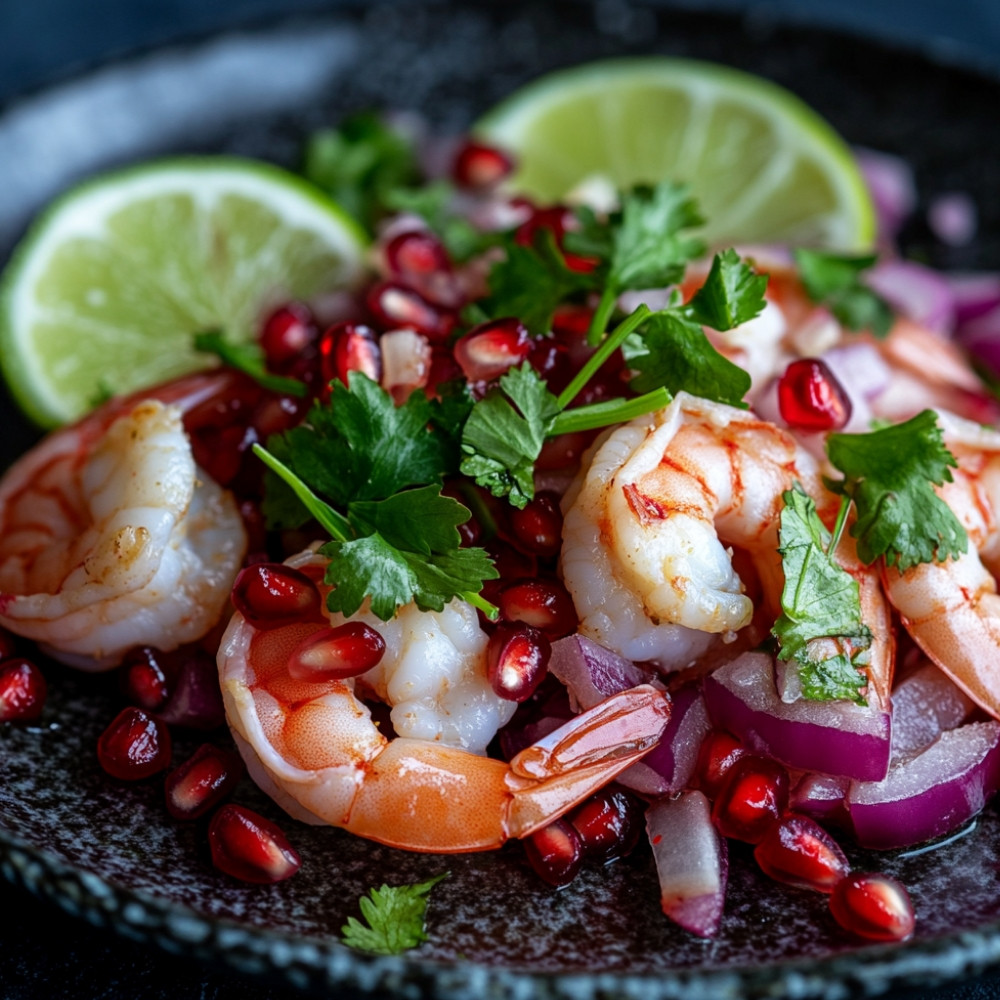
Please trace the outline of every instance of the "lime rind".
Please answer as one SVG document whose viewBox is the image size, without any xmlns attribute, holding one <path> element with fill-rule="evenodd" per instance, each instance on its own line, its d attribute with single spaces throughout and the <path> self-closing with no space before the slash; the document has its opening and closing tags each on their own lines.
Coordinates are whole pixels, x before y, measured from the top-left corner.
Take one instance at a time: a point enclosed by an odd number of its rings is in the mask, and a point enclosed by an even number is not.
<svg viewBox="0 0 1000 1000">
<path fill-rule="evenodd" d="M 694 60 L 664 57 L 636 57 L 600 61 L 552 73 L 529 83 L 497 105 L 475 124 L 475 133 L 522 156 L 522 163 L 509 182 L 513 189 L 544 200 L 556 200 L 592 172 L 608 176 L 619 186 L 670 179 L 691 182 L 710 221 L 705 233 L 710 242 L 784 240 L 848 251 L 869 250 L 875 238 L 875 217 L 869 193 L 849 147 L 820 114 L 776 83 L 726 66 Z M 706 148 L 714 119 L 727 112 L 766 129 L 764 136 L 738 136 L 733 150 Z M 789 187 L 802 199 L 803 218 L 780 220 L 780 212 L 787 209 Z M 727 183 L 743 185 L 739 190 L 713 190 L 713 178 L 725 175 L 727 158 L 739 157 L 738 169 L 730 162 Z M 804 196 L 828 188 L 829 204 L 810 206 Z M 762 228 L 758 217 L 771 213 L 774 223 L 770 232 Z M 662 142 L 665 129 L 681 140 L 672 146 Z M 745 228 L 743 220 L 754 220 L 757 228 Z"/>
<path fill-rule="evenodd" d="M 237 340 L 252 336 L 252 318 L 284 296 L 307 288 L 316 294 L 355 284 L 362 274 L 367 236 L 350 216 L 305 180 L 269 164 L 232 157 L 180 157 L 127 168 L 85 182 L 58 198 L 35 222 L 16 249 L 0 281 L 0 365 L 14 400 L 34 422 L 50 428 L 82 414 L 92 402 L 101 385 L 73 386 L 74 361 L 84 361 L 83 370 L 113 353 L 109 368 L 120 376 L 108 384 L 117 391 L 138 388 L 153 358 L 157 380 L 205 366 L 206 359 L 193 353 L 190 335 L 206 325 L 222 326 Z M 205 236 L 180 228 L 159 234 L 159 248 L 141 245 L 142 218 L 129 220 L 129 207 L 154 201 L 159 209 L 170 198 L 187 203 L 201 219 L 187 218 L 189 226 L 202 225 L 207 217 L 260 210 L 261 217 L 244 226 L 234 217 L 225 253 L 203 254 L 199 265 L 185 264 L 186 247 L 170 245 L 174 235 L 179 243 Z M 121 311 L 133 316 L 143 308 L 164 341 L 160 348 L 150 342 L 150 332 L 133 324 L 118 330 L 101 311 L 100 293 L 75 290 L 77 300 L 60 301 L 59 278 L 46 273 L 61 266 L 56 256 L 72 244 L 87 252 L 79 265 L 104 276 L 133 300 Z M 76 351 L 72 338 L 78 333 L 90 340 L 88 356 Z M 173 263 L 173 273 L 148 256 L 158 250 Z M 271 226 L 273 246 L 252 243 Z M 53 338 L 42 352 L 35 341 L 42 331 Z M 137 227 L 134 239 L 128 225 Z"/>
</svg>

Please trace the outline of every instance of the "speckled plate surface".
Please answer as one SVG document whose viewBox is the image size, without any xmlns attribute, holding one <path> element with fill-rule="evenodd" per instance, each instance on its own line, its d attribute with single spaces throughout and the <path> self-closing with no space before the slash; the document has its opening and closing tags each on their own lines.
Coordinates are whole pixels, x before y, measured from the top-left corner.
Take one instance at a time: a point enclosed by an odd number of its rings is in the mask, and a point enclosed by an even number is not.
<svg viewBox="0 0 1000 1000">
<path fill-rule="evenodd" d="M 113 680 L 49 668 L 50 700 L 38 727 L 0 728 L 0 869 L 6 877 L 103 926 L 188 954 L 216 959 L 245 971 L 268 973 L 319 992 L 351 990 L 383 996 L 486 997 L 844 997 L 953 980 L 1000 964 L 1000 817 L 991 809 L 964 835 L 932 851 L 913 855 L 851 857 L 857 866 L 885 869 L 909 886 L 918 912 L 918 935 L 904 946 L 859 947 L 836 930 L 822 898 L 760 879 L 747 851 L 735 848 L 721 936 L 709 943 L 684 935 L 660 916 L 652 856 L 642 848 L 623 863 L 587 872 L 565 891 L 549 892 L 528 872 L 517 844 L 491 855 L 444 857 L 406 854 L 353 839 L 339 831 L 284 823 L 304 860 L 300 874 L 276 887 L 236 885 L 210 868 L 202 825 L 170 822 L 157 781 L 130 787 L 110 782 L 96 764 L 95 739 L 119 707 Z M 906 235 L 911 251 L 935 263 L 962 268 L 1000 266 L 1000 132 L 995 126 L 1000 84 L 964 70 L 935 65 L 920 56 L 825 33 L 646 6 L 566 4 L 394 4 L 208 40 L 114 66 L 18 102 L 0 115 L 0 260 L 36 209 L 68 183 L 100 168 L 167 152 L 220 150 L 294 163 L 305 132 L 356 107 L 419 108 L 440 128 L 458 130 L 498 98 L 540 71 L 605 55 L 656 51 L 715 59 L 767 75 L 790 87 L 823 112 L 852 142 L 906 155 L 915 166 L 923 198 L 954 189 L 971 192 L 979 205 L 982 232 L 972 247 L 946 252 L 917 224 Z M 372 884 L 421 880 L 444 870 L 452 873 L 432 894 L 428 944 L 401 958 L 370 959 L 340 946 L 337 931 Z M 7 402 L 2 402 L 4 465 L 33 439 Z M 237 799 L 278 820 L 278 811 L 247 783 Z M 192 736 L 177 740 L 177 760 L 200 742 Z"/>
</svg>

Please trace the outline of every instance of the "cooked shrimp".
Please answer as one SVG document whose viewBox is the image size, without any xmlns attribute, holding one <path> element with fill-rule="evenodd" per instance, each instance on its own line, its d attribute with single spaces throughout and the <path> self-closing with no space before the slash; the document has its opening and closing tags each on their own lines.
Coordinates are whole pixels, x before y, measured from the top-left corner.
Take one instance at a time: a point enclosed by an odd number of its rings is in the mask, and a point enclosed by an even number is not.
<svg viewBox="0 0 1000 1000">
<path fill-rule="evenodd" d="M 903 572 L 893 568 L 883 570 L 888 597 L 900 613 L 905 627 L 927 656 L 983 709 L 1000 719 L 1000 670 L 996 661 L 1000 652 L 1000 597 L 997 593 L 996 575 L 1000 572 L 1000 433 L 941 411 L 939 415 L 946 442 L 958 461 L 952 480 L 936 490 L 969 534 L 966 553 L 943 562 L 922 563 Z"/>
<path fill-rule="evenodd" d="M 470 606 L 455 600 L 439 614 L 405 607 L 391 624 L 377 623 L 387 643 L 387 657 L 372 671 L 355 680 L 314 682 L 292 680 L 287 671 L 288 654 L 317 626 L 297 624 L 259 633 L 237 613 L 224 636 L 219 655 L 221 683 L 230 726 L 254 780 L 294 817 L 315 823 L 326 823 L 385 844 L 417 851 L 464 852 L 497 848 L 510 837 L 524 837 L 553 820 L 643 756 L 659 740 L 670 710 L 666 695 L 649 686 L 625 692 L 581 715 L 506 763 L 479 754 L 515 707 L 494 695 L 485 678 L 485 637 Z M 391 703 L 395 739 L 382 734 L 359 694 L 379 692 Z"/>
<path fill-rule="evenodd" d="M 15 633 L 37 640 L 57 659 L 92 671 L 116 666 L 127 649 L 141 643 L 168 649 L 202 637 L 219 619 L 246 548 L 246 535 L 232 497 L 197 470 L 182 424 L 180 407 L 133 399 L 113 402 L 76 425 L 54 433 L 16 463 L 0 483 L 0 623 Z M 169 398 L 201 401 L 212 381 L 198 377 L 166 391 Z"/>
<path fill-rule="evenodd" d="M 745 411 L 680 394 L 664 411 L 616 429 L 599 448 L 579 486 L 566 498 L 562 574 L 580 615 L 580 631 L 631 659 L 655 661 L 667 671 L 689 666 L 720 640 L 731 641 L 754 620 L 755 606 L 734 566 L 731 545 L 749 554 L 760 582 L 765 630 L 778 618 L 783 581 L 778 546 L 778 525 L 783 493 L 797 482 L 821 504 L 820 515 L 832 516 L 834 501 L 823 489 L 816 463 L 789 434 Z M 838 560 L 863 583 L 862 598 L 878 638 L 870 672 L 882 697 L 887 693 L 891 671 L 891 642 L 888 620 L 875 573 L 859 566 L 849 541 L 837 552 Z"/>
</svg>

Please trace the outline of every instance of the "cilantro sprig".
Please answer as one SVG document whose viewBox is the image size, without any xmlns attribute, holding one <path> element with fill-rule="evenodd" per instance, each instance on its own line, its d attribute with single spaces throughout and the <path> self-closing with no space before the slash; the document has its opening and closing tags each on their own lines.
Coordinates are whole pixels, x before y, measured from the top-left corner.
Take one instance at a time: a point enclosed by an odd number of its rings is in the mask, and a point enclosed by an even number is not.
<svg viewBox="0 0 1000 1000">
<path fill-rule="evenodd" d="M 868 329 L 878 338 L 887 337 L 893 322 L 893 311 L 887 302 L 862 279 L 878 258 L 874 255 L 853 256 L 798 248 L 794 255 L 803 286 L 813 303 L 827 306 L 836 319 L 849 329 L 857 331 Z"/>
<path fill-rule="evenodd" d="M 302 398 L 307 394 L 307 388 L 303 382 L 297 379 L 273 374 L 266 370 L 263 351 L 258 344 L 240 344 L 229 341 L 218 331 L 205 331 L 194 335 L 194 346 L 197 351 L 212 354 L 219 358 L 223 363 L 248 375 L 264 388 L 280 394 Z"/>
<path fill-rule="evenodd" d="M 815 700 L 847 699 L 864 704 L 862 691 L 868 680 L 861 672 L 872 638 L 871 630 L 863 623 L 858 582 L 835 561 L 833 554 L 840 532 L 829 533 L 818 516 L 814 502 L 797 483 L 794 489 L 783 492 L 784 506 L 780 516 L 779 547 L 785 579 L 781 599 L 782 613 L 771 632 L 779 641 L 779 659 L 796 663 L 804 697 Z"/>
<path fill-rule="evenodd" d="M 347 918 L 347 922 L 341 929 L 343 943 L 358 950 L 381 955 L 395 955 L 416 947 L 429 939 L 424 928 L 429 893 L 438 884 L 450 874 L 444 873 L 420 883 L 393 887 L 384 884 L 379 888 L 373 888 L 359 899 L 359 906 L 364 922 L 353 916 Z"/>
<path fill-rule="evenodd" d="M 457 525 L 467 521 L 471 513 L 460 502 L 441 494 L 441 481 L 453 464 L 446 437 L 434 430 L 435 410 L 423 394 L 414 394 L 398 408 L 391 397 L 363 374 L 351 372 L 347 386 L 334 381 L 328 406 L 314 405 L 305 423 L 253 449 L 270 469 L 264 512 L 272 526 L 294 526 L 314 517 L 333 539 L 319 550 L 329 558 L 325 579 L 333 588 L 327 598 L 328 609 L 350 616 L 368 599 L 373 614 L 388 621 L 400 606 L 414 601 L 421 610 L 440 610 L 457 595 L 493 616 L 496 610 L 479 595 L 483 582 L 498 575 L 484 549 L 461 546 Z"/>
<path fill-rule="evenodd" d="M 686 185 L 665 181 L 653 187 L 639 186 L 622 196 L 620 209 L 602 221 L 587 207 L 577 210 L 581 230 L 567 233 L 564 242 L 567 249 L 575 253 L 597 259 L 600 263 L 592 277 L 604 288 L 588 333 L 588 342 L 593 346 L 599 342 L 613 313 L 618 295 L 628 290 L 668 286 L 681 280 L 687 263 L 705 252 L 704 242 L 685 234 L 684 230 L 702 225 L 704 221 Z"/>
<path fill-rule="evenodd" d="M 512 505 L 522 509 L 534 497 L 534 465 L 547 438 L 560 434 L 615 424 L 665 406 L 670 401 L 669 393 L 662 387 L 635 399 L 624 399 L 566 409 L 604 362 L 650 314 L 648 307 L 640 306 L 606 340 L 562 393 L 558 397 L 549 390 L 544 380 L 526 363 L 519 368 L 513 368 L 500 378 L 498 386 L 473 406 L 463 430 L 461 471 L 498 497 L 506 497 Z"/>
<path fill-rule="evenodd" d="M 950 556 L 959 556 L 967 550 L 968 536 L 952 510 L 932 489 L 952 480 L 950 469 L 958 464 L 944 443 L 935 412 L 926 409 L 908 421 L 864 434 L 831 434 L 827 440 L 827 453 L 832 464 L 845 475 L 843 480 L 827 480 L 828 487 L 854 501 L 858 516 L 850 532 L 857 540 L 859 557 L 868 564 L 883 557 L 887 566 L 897 566 L 901 573 L 920 563 L 945 560 Z"/>
</svg>

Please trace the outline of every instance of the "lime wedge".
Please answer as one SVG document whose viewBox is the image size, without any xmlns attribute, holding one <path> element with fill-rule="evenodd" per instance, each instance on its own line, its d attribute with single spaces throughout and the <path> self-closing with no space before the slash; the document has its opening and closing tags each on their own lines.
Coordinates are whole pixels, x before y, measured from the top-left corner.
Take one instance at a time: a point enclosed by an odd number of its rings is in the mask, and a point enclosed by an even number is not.
<svg viewBox="0 0 1000 1000">
<path fill-rule="evenodd" d="M 789 92 L 768 81 L 719 65 L 683 59 L 647 57 L 597 62 L 554 73 L 530 83 L 488 112 L 476 125 L 477 135 L 515 153 L 520 164 L 510 183 L 514 189 L 542 201 L 560 200 L 577 186 L 601 177 L 619 187 L 670 180 L 689 183 L 708 222 L 702 233 L 711 245 L 772 242 L 856 252 L 871 247 L 876 227 L 870 198 L 851 152 L 835 131 L 815 112 Z"/>
<path fill-rule="evenodd" d="M 366 236 L 343 211 L 304 181 L 274 166 L 231 158 L 193 158 L 160 161 L 100 177 L 65 194 L 36 222 L 15 252 L 0 284 L 0 366 L 15 398 L 32 420 L 50 427 L 83 415 L 102 394 L 130 391 L 210 364 L 210 359 L 192 349 L 194 333 L 219 329 L 233 341 L 247 341 L 266 312 L 286 300 L 308 300 L 356 281 L 360 276 Z"/>
</svg>

